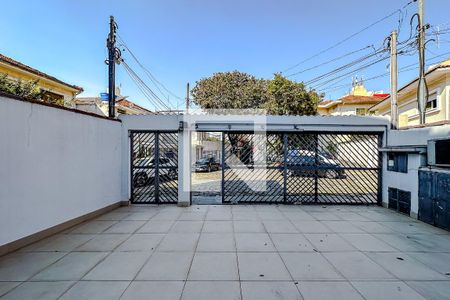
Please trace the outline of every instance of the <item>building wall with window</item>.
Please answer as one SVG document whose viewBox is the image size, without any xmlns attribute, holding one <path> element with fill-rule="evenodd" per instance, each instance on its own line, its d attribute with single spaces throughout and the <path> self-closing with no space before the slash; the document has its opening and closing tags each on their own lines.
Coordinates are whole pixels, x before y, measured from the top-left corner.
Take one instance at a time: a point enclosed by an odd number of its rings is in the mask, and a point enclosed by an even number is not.
<svg viewBox="0 0 450 300">
<path fill-rule="evenodd" d="M 426 111 L 426 123 L 430 124 L 450 120 L 450 59 L 430 68 L 426 75 L 429 94 Z M 398 111 L 399 127 L 402 128 L 412 126 L 419 125 L 419 114 L 417 96 L 417 89 L 418 79 L 416 79 L 401 88 L 398 92 Z M 369 112 L 376 115 L 389 116 L 391 113 L 391 98 L 389 97 L 370 108 Z"/>
<path fill-rule="evenodd" d="M 377 92 L 369 91 L 365 88 L 362 81 L 358 81 L 354 79 L 351 91 L 346 95 L 336 100 L 326 100 L 319 103 L 317 111 L 319 115 L 327 115 L 342 116 L 355 115 L 362 116 L 367 115 L 370 108 L 374 105 L 379 103 L 389 95 L 381 92 Z"/>
<path fill-rule="evenodd" d="M 326 110 L 320 109 L 318 111 L 319 115 L 334 115 L 338 116 L 355 115 L 362 116 L 366 115 L 369 109 L 373 104 L 366 104 L 362 103 L 352 104 L 345 103 L 339 102 L 341 103 L 337 103 L 330 108 Z"/>
</svg>

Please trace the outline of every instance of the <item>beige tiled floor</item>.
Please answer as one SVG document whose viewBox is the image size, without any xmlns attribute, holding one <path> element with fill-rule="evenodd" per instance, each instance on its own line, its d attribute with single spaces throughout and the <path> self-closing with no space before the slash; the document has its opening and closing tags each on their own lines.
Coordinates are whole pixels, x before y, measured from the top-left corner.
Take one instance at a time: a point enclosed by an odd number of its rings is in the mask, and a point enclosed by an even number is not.
<svg viewBox="0 0 450 300">
<path fill-rule="evenodd" d="M 269 299 L 450 299 L 450 233 L 411 219 L 380 207 L 356 206 L 312 206 L 239 205 L 235 206 L 194 206 L 187 208 L 172 206 L 137 206 L 123 207 L 0 258 L 0 295 L 2 299 L 175 299 L 179 300 L 226 299 L 262 300 Z"/>
</svg>

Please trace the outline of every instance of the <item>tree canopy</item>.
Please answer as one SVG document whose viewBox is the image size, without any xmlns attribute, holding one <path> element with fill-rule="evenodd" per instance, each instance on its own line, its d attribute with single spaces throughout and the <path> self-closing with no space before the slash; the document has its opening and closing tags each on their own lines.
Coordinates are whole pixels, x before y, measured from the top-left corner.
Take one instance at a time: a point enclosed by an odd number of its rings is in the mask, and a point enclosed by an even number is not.
<svg viewBox="0 0 450 300">
<path fill-rule="evenodd" d="M 197 81 L 192 93 L 194 103 L 204 109 L 265 109 L 269 115 L 316 115 L 317 105 L 320 100 L 320 96 L 313 90 L 307 90 L 303 83 L 298 83 L 290 80 L 279 74 L 275 74 L 273 79 L 268 80 L 257 78 L 249 74 L 237 71 L 231 72 L 222 72 L 216 73 L 211 76 Z"/>
</svg>

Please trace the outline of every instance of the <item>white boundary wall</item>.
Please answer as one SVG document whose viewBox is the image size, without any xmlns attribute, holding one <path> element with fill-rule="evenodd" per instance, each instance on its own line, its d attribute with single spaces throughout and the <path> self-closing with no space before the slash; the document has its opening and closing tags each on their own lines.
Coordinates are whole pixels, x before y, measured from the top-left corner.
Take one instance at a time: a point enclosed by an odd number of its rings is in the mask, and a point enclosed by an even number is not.
<svg viewBox="0 0 450 300">
<path fill-rule="evenodd" d="M 122 200 L 121 193 L 121 123 L 61 109 L 0 96 L 0 246 L 49 228 L 118 202 Z"/>
</svg>

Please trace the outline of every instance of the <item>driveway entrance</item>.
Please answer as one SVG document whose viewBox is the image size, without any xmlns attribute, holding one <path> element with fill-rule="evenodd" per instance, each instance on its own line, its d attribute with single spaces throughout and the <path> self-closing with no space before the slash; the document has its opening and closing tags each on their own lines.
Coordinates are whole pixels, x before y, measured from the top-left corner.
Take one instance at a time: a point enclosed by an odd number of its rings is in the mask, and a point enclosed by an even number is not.
<svg viewBox="0 0 450 300">
<path fill-rule="evenodd" d="M 381 167 L 378 150 L 381 138 L 378 134 L 368 133 L 320 133 L 316 132 L 300 133 L 247 133 L 223 132 L 223 170 L 222 199 L 223 203 L 279 203 L 298 204 L 302 203 L 315 204 L 375 204 L 380 202 L 379 188 Z"/>
<path fill-rule="evenodd" d="M 236 204 L 240 203 L 263 204 L 381 204 L 382 197 L 381 180 L 382 157 L 379 151 L 387 137 L 388 122 L 382 119 L 349 117 L 336 117 L 330 118 L 314 117 L 249 115 L 163 115 L 130 119 L 124 118 L 124 129 L 130 133 L 130 180 L 130 197 L 133 203 L 177 203 L 184 206 L 192 204 Z"/>
</svg>

